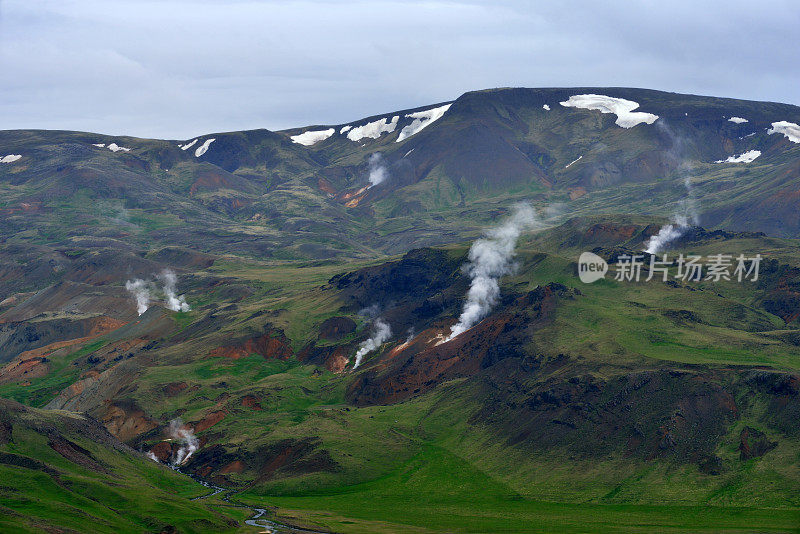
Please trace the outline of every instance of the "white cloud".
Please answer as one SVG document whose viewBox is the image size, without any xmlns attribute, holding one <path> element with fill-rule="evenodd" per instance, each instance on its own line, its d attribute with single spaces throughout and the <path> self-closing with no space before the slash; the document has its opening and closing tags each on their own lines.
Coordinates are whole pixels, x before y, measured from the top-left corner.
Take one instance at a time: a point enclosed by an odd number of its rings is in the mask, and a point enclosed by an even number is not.
<svg viewBox="0 0 800 534">
<path fill-rule="evenodd" d="M 62 128 L 183 140 L 218 131 L 260 128 L 280 129 L 313 124 L 332 124 L 453 99 L 467 90 L 504 86 L 632 86 L 745 98 L 800 103 L 800 74 L 792 46 L 800 20 L 800 4 L 786 0 L 776 0 L 768 9 L 754 10 L 750 2 L 731 0 L 724 8 L 701 2 L 583 2 L 570 9 L 544 3 L 532 10 L 527 2 L 475 0 L 470 2 L 418 1 L 258 2 L 254 1 L 116 0 L 112 9 L 99 0 L 7 0 L 2 3 L 0 65 L 9 75 L 0 82 L 2 128 Z"/>
</svg>

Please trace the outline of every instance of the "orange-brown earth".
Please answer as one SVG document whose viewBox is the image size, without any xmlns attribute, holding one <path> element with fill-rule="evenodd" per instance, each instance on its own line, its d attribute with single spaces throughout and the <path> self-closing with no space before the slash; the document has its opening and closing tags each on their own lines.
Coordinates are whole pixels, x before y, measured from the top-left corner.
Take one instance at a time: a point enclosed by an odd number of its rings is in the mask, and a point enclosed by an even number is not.
<svg viewBox="0 0 800 534">
<path fill-rule="evenodd" d="M 293 353 L 290 343 L 282 331 L 272 331 L 262 335 L 250 338 L 235 343 L 214 348 L 209 351 L 208 357 L 215 357 L 237 359 L 246 357 L 252 354 L 256 354 L 260 355 L 266 359 L 274 359 L 287 360 Z"/>
<path fill-rule="evenodd" d="M 382 404 L 400 402 L 412 396 L 427 392 L 438 384 L 453 378 L 473 376 L 502 359 L 521 355 L 524 346 L 531 343 L 533 332 L 548 321 L 560 298 L 574 298 L 575 292 L 560 284 L 548 284 L 517 298 L 465 332 L 448 342 L 439 344 L 449 332 L 448 324 L 442 324 L 425 330 L 409 342 L 405 342 L 391 350 L 385 357 L 379 358 L 374 366 L 365 365 L 368 370 L 352 383 L 348 390 L 348 400 L 357 405 Z"/>
</svg>

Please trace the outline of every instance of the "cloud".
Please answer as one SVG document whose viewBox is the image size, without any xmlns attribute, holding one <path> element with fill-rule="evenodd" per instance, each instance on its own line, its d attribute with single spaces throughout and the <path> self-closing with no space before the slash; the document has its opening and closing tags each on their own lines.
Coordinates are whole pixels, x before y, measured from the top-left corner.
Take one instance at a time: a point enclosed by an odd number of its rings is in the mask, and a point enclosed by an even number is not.
<svg viewBox="0 0 800 534">
<path fill-rule="evenodd" d="M 312 124 L 338 124 L 377 114 L 449 100 L 468 90 L 501 86 L 633 86 L 800 104 L 800 72 L 792 45 L 800 19 L 800 5 L 787 0 L 771 2 L 769 9 L 754 9 L 752 2 L 592 2 L 538 3 L 533 10 L 529 2 L 357 1 L 260 1 L 116 0 L 113 9 L 98 0 L 41 1 L 5 0 L 0 13 L 0 67 L 7 74 L 0 83 L 4 96 L 0 105 L 0 128 L 61 128 L 179 139 L 220 131 L 263 127 L 276 129 Z"/>
</svg>

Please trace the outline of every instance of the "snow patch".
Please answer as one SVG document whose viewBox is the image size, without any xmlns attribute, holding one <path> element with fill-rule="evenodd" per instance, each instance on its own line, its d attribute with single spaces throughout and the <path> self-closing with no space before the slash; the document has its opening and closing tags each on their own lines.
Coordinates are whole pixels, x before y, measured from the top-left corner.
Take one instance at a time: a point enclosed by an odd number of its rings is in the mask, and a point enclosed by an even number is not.
<svg viewBox="0 0 800 534">
<path fill-rule="evenodd" d="M 107 146 L 103 143 L 96 143 L 91 145 L 100 148 L 107 148 L 113 152 L 117 152 L 122 151 L 127 152 L 131 150 L 130 148 L 120 146 L 112 142 Z"/>
<path fill-rule="evenodd" d="M 0 158 L 0 163 L 12 163 L 18 160 L 23 156 L 19 155 L 9 154 L 11 155 L 2 156 L 4 157 Z"/>
<path fill-rule="evenodd" d="M 601 111 L 601 113 L 612 113 L 617 115 L 616 124 L 624 128 L 630 128 L 642 123 L 651 124 L 655 122 L 659 117 L 650 113 L 632 111 L 639 107 L 638 103 L 625 99 L 594 94 L 572 95 L 568 100 L 560 103 L 562 106 Z"/>
<path fill-rule="evenodd" d="M 448 111 L 452 104 L 447 104 L 442 106 L 422 111 L 406 114 L 405 117 L 414 119 L 411 124 L 404 127 L 401 131 L 396 142 L 400 142 L 414 135 L 434 122 L 439 119 Z"/>
<path fill-rule="evenodd" d="M 206 153 L 210 145 L 214 140 L 215 142 L 215 138 L 212 138 L 205 140 L 203 144 L 198 148 L 195 151 L 195 157 L 199 157 Z"/>
<path fill-rule="evenodd" d="M 297 135 L 291 136 L 292 142 L 306 146 L 310 146 L 322 141 L 323 141 L 331 136 L 335 133 L 335 128 L 330 128 L 325 130 L 311 131 L 307 131 Z"/>
<path fill-rule="evenodd" d="M 122 151 L 127 152 L 131 150 L 130 148 L 120 146 L 115 143 L 112 142 L 106 147 L 113 152 L 118 152 Z"/>
<path fill-rule="evenodd" d="M 724 160 L 718 160 L 714 163 L 750 163 L 760 156 L 761 152 L 757 150 L 751 150 L 737 156 L 731 156 Z"/>
<path fill-rule="evenodd" d="M 549 111 L 551 110 L 550 106 L 548 104 L 544 104 L 542 107 L 544 110 Z"/>
<path fill-rule="evenodd" d="M 768 134 L 780 133 L 786 136 L 792 143 L 800 143 L 800 125 L 786 121 L 772 122 L 772 128 L 767 131 Z"/>
<path fill-rule="evenodd" d="M 352 129 L 352 125 L 346 125 L 341 128 L 339 132 L 341 134 L 343 134 L 347 132 Z"/>
<path fill-rule="evenodd" d="M 399 116 L 393 116 L 390 122 L 389 118 L 384 118 L 350 129 L 347 134 L 347 138 L 355 142 L 365 138 L 377 139 L 384 133 L 392 133 L 396 128 L 399 120 Z"/>
<path fill-rule="evenodd" d="M 565 166 L 565 169 L 570 167 L 572 165 L 580 160 L 583 156 L 581 155 L 576 159 Z"/>
<path fill-rule="evenodd" d="M 743 118 L 739 117 L 732 117 L 727 120 L 730 122 L 734 122 L 732 123 L 740 124 L 749 122 L 748 119 Z"/>
<path fill-rule="evenodd" d="M 183 145 L 179 145 L 179 148 L 184 151 L 186 151 L 197 143 L 198 139 L 197 138 L 188 143 Z"/>
</svg>

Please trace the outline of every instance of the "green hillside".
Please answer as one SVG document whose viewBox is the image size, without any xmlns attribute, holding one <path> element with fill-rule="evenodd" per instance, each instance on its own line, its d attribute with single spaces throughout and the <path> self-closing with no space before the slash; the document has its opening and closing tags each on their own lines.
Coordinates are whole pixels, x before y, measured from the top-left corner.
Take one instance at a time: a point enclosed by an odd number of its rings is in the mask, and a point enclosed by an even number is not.
<svg viewBox="0 0 800 534">
<path fill-rule="evenodd" d="M 0 399 L 0 469 L 3 473 L 0 527 L 10 531 L 91 531 L 156 532 L 256 531 L 243 522 L 261 507 L 278 522 L 331 532 L 722 532 L 787 532 L 800 530 L 800 255 L 795 187 L 800 147 L 782 135 L 766 133 L 775 120 L 800 121 L 796 106 L 617 88 L 501 89 L 463 94 L 433 123 L 398 142 L 412 116 L 448 102 L 332 126 L 211 134 L 184 141 L 151 140 L 70 132 L 4 131 L 0 141 L 21 159 L 0 169 Z M 518 239 L 513 267 L 499 279 L 500 296 L 482 319 L 451 341 L 440 343 L 460 317 L 472 279 L 465 267 L 473 239 L 505 220 L 519 199 L 533 204 L 539 221 Z M 700 218 L 669 245 L 667 255 L 762 256 L 758 280 L 687 281 L 670 262 L 667 280 L 615 281 L 622 257 L 639 254 L 664 225 L 694 206 Z M 613 114 L 562 106 L 572 95 L 593 93 L 630 99 L 659 120 L 623 129 Z M 577 257 L 589 250 L 610 264 L 606 279 L 584 285 L 577 276 Z M 377 328 L 378 318 L 392 329 L 354 370 L 355 354 Z M 195 479 L 225 488 L 225 496 L 191 501 L 209 490 L 167 466 L 176 463 Z M 395 129 L 353 141 L 347 133 L 383 119 Z M 385 180 L 368 189 L 369 156 L 380 151 Z M 332 128 L 335 133 L 311 146 L 293 142 L 291 136 Z M 140 314 L 129 284 L 138 278 L 148 291 L 147 310 Z M 713 163 L 750 150 L 762 152 L 752 163 Z M 168 302 L 182 296 L 189 309 L 172 311 Z M 94 146 L 113 142 L 129 151 Z"/>
</svg>

